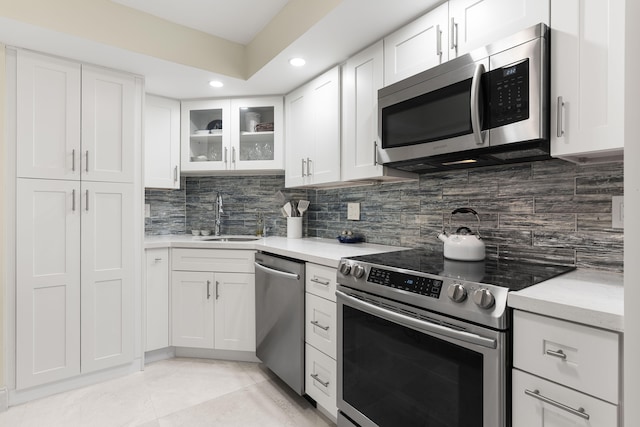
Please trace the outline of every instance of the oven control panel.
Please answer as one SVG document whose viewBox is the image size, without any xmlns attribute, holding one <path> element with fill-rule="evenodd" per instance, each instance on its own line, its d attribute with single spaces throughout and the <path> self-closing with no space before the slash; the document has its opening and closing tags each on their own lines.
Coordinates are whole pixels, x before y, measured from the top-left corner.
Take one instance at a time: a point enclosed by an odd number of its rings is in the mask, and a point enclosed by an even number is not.
<svg viewBox="0 0 640 427">
<path fill-rule="evenodd" d="M 369 275 L 367 281 L 373 283 L 418 294 L 438 299 L 442 289 L 443 281 L 426 277 L 398 272 L 381 269 L 375 267 L 370 269 Z"/>
</svg>

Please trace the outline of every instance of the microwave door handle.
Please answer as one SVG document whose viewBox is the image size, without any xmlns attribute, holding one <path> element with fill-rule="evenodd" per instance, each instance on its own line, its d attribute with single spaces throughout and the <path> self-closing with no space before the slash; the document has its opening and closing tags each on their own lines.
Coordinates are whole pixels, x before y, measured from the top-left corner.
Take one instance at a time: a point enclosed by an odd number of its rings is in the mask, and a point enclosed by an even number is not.
<svg viewBox="0 0 640 427">
<path fill-rule="evenodd" d="M 482 64 L 477 64 L 473 76 L 472 80 L 470 102 L 471 122 L 474 138 L 476 145 L 484 145 L 484 140 L 482 132 L 482 124 L 480 118 L 480 104 L 481 77 L 485 70 L 484 65 Z"/>
</svg>

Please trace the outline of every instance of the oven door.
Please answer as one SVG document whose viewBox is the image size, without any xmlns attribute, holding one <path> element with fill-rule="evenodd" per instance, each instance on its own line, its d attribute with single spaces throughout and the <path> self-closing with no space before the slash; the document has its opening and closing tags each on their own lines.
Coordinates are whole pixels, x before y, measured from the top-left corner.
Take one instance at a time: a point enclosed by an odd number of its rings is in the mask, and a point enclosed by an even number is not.
<svg viewBox="0 0 640 427">
<path fill-rule="evenodd" d="M 337 291 L 338 318 L 338 426 L 385 427 L 389 426 L 472 427 L 505 427 L 507 423 L 507 379 L 508 369 L 506 332 L 487 329 L 346 288 Z"/>
</svg>

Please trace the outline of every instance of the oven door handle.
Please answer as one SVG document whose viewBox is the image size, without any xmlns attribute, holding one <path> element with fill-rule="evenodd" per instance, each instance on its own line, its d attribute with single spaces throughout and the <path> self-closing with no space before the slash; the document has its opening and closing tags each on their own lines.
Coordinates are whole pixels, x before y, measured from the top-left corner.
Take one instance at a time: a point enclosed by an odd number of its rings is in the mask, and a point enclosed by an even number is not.
<svg viewBox="0 0 640 427">
<path fill-rule="evenodd" d="M 443 336 L 469 343 L 493 349 L 497 348 L 497 341 L 494 339 L 483 337 L 479 335 L 467 332 L 461 331 L 445 326 L 414 318 L 388 310 L 366 302 L 348 295 L 338 290 L 336 292 L 337 297 L 346 301 L 350 306 L 382 318 L 420 331 Z"/>
</svg>

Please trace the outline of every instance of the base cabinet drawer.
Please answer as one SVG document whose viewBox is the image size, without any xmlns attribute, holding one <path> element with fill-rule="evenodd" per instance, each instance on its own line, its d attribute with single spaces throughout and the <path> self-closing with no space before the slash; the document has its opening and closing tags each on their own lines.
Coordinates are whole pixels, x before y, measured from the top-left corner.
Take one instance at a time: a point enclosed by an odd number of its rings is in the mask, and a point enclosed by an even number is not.
<svg viewBox="0 0 640 427">
<path fill-rule="evenodd" d="M 172 249 L 172 270 L 191 271 L 207 271 L 237 273 L 254 273 L 254 264 L 255 252 L 251 250 L 203 249 L 181 249 Z"/>
<path fill-rule="evenodd" d="M 336 398 L 337 366 L 336 361 L 307 343 L 305 346 L 305 393 L 311 397 L 328 412 L 335 417 L 337 417 L 337 402 Z"/>
<path fill-rule="evenodd" d="M 537 375 L 615 404 L 619 402 L 618 394 L 619 362 L 619 334 L 553 318 L 516 310 L 514 314 L 514 326 L 513 363 L 514 367 Z"/>
<path fill-rule="evenodd" d="M 336 341 L 336 318 L 337 310 L 336 303 L 332 302 L 308 293 L 305 293 L 305 310 L 306 314 L 305 331 L 305 341 L 329 356 L 335 359 L 337 350 Z"/>
<path fill-rule="evenodd" d="M 336 280 L 337 272 L 336 268 L 310 263 L 306 263 L 306 278 L 305 287 L 307 292 L 332 301 L 336 301 L 335 293 L 336 289 Z"/>
<path fill-rule="evenodd" d="M 514 369 L 513 374 L 512 403 L 512 427 L 613 427 L 618 426 L 618 407 L 612 404 L 524 372 Z"/>
</svg>

